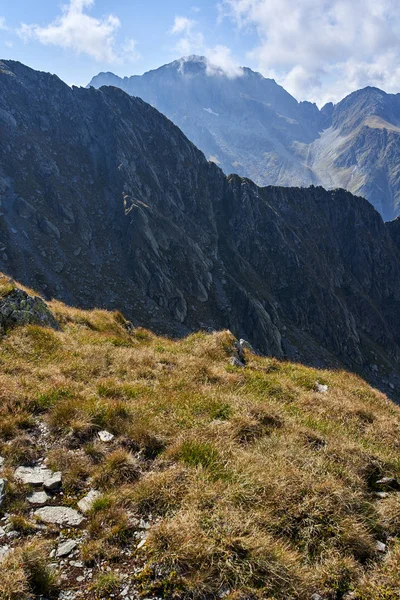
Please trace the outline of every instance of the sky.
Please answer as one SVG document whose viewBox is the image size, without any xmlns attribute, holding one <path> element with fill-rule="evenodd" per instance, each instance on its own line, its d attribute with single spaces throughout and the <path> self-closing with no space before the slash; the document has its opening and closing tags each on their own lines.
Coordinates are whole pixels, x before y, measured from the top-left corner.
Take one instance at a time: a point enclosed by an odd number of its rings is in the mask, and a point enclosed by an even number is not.
<svg viewBox="0 0 400 600">
<path fill-rule="evenodd" d="M 392 93 L 400 93 L 400 0 L 76 0 L 0 0 L 0 58 L 18 60 L 34 68 L 54 73 L 70 85 L 86 85 L 94 75 L 101 71 L 111 71 L 121 76 L 139 74 L 190 54 L 205 55 L 215 64 L 223 68 L 229 77 L 241 76 L 240 66 L 247 66 L 273 78 L 299 100 L 310 100 L 321 106 L 328 101 L 336 102 L 354 90 L 371 85 Z M 217 76 L 215 71 L 210 70 L 210 76 Z"/>
</svg>

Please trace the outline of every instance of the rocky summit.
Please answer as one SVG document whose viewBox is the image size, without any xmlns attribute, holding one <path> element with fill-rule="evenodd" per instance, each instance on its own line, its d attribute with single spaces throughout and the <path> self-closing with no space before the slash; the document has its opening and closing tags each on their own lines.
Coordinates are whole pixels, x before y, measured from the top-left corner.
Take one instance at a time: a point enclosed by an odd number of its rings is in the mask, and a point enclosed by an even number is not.
<svg viewBox="0 0 400 600">
<path fill-rule="evenodd" d="M 227 176 L 201 153 L 173 123 L 145 102 L 111 86 L 98 89 L 70 88 L 55 76 L 31 70 L 16 61 L 0 62 L 0 160 L 0 269 L 43 294 L 77 306 L 118 309 L 134 323 L 168 335 L 181 336 L 198 329 L 211 330 L 229 329 L 239 338 L 247 339 L 258 352 L 320 365 L 341 363 L 366 371 L 386 384 L 396 380 L 399 353 L 400 263 L 397 226 L 387 224 L 367 201 L 342 190 L 325 191 L 322 187 L 296 188 L 259 187 L 241 176 Z"/>
<path fill-rule="evenodd" d="M 387 221 L 400 215 L 400 182 L 399 173 L 400 137 L 400 94 L 392 94 L 370 87 L 354 92 L 335 105 L 329 103 L 320 109 L 310 102 L 299 102 L 274 81 L 248 68 L 237 69 L 236 73 L 228 75 L 203 56 L 188 56 L 141 75 L 121 78 L 111 73 L 100 73 L 88 84 L 95 87 L 116 86 L 152 104 L 180 127 L 189 138 L 227 173 L 234 172 L 250 178 L 260 185 L 321 185 L 326 188 L 342 187 L 369 200 Z"/>
</svg>

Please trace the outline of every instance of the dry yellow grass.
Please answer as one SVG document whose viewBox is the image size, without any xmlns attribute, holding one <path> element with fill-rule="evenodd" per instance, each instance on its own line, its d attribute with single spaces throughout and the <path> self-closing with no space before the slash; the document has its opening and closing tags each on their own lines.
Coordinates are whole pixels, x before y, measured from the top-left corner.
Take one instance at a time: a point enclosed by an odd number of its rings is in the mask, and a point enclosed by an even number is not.
<svg viewBox="0 0 400 600">
<path fill-rule="evenodd" d="M 225 599 L 308 599 L 315 592 L 330 600 L 341 599 L 351 590 L 359 600 L 390 600 L 400 597 L 398 583 L 400 519 L 399 493 L 392 491 L 387 499 L 377 499 L 375 482 L 382 476 L 399 476 L 400 409 L 356 375 L 343 371 L 320 371 L 300 365 L 259 357 L 247 352 L 247 366 L 241 370 L 228 365 L 234 339 L 229 332 L 198 333 L 177 341 L 163 338 L 141 329 L 131 330 L 120 314 L 97 310 L 86 312 L 53 302 L 49 305 L 63 327 L 59 332 L 32 325 L 15 329 L 0 341 L 0 454 L 4 455 L 11 488 L 4 509 L 23 517 L 28 510 L 18 487 L 12 480 L 12 469 L 28 444 L 26 440 L 39 419 L 50 426 L 52 450 L 48 453 L 49 465 L 64 472 L 65 502 L 71 505 L 82 495 L 89 475 L 104 495 L 98 499 L 88 518 L 89 537 L 82 548 L 82 559 L 95 565 L 100 558 L 121 562 L 120 548 L 137 547 L 128 515 L 147 518 L 151 512 L 153 525 L 145 545 L 136 551 L 144 569 L 132 578 L 146 598 L 152 594 L 166 598 L 209 599 L 225 593 Z M 15 580 L 0 587 L 0 599 L 27 599 L 29 583 L 16 562 L 6 576 Z M 88 594 L 100 595 L 116 585 L 112 577 L 97 582 Z M 96 432 L 105 428 L 116 435 L 109 447 L 96 440 Z M 377 540 L 387 543 L 388 551 L 384 559 L 376 551 Z M 316 381 L 330 386 L 327 394 L 315 392 Z M 29 458 L 33 461 L 41 451 L 40 440 Z"/>
</svg>

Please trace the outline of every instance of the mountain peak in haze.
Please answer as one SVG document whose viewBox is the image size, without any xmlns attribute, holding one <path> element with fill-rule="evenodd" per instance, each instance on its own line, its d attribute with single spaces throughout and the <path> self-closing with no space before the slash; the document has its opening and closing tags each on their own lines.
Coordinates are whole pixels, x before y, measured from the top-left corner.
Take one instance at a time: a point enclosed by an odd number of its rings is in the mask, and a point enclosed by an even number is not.
<svg viewBox="0 0 400 600">
<path fill-rule="evenodd" d="M 129 94 L 143 98 L 171 119 L 205 154 L 208 159 L 214 161 L 227 173 L 234 172 L 252 179 L 259 185 L 321 185 L 329 189 L 341 187 L 368 198 L 385 219 L 389 220 L 400 214 L 400 176 L 398 167 L 400 156 L 400 95 L 387 94 L 378 88 L 368 87 L 354 92 L 335 105 L 328 103 L 320 110 L 311 102 L 299 102 L 272 79 L 268 79 L 246 67 L 240 67 L 240 76 L 233 77 L 204 56 L 193 55 L 181 58 L 141 76 L 119 78 L 112 74 L 100 74 L 92 79 L 91 86 L 113 85 L 121 88 Z"/>
</svg>

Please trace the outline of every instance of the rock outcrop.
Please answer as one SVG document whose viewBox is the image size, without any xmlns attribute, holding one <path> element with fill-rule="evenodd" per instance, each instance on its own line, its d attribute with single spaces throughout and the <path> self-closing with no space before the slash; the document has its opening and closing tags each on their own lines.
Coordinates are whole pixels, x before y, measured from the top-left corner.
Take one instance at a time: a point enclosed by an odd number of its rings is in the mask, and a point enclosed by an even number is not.
<svg viewBox="0 0 400 600">
<path fill-rule="evenodd" d="M 13 327 L 19 325 L 32 324 L 36 324 L 53 328 L 58 329 L 59 325 L 44 301 L 39 296 L 31 296 L 19 288 L 15 288 L 11 292 L 0 298 L 0 331 L 4 332 Z"/>
<path fill-rule="evenodd" d="M 344 363 L 363 369 L 385 362 L 385 373 L 395 370 L 400 351 L 400 255 L 391 230 L 367 201 L 342 190 L 326 191 L 320 187 L 286 189 L 270 187 L 262 188 L 238 176 L 225 177 L 170 121 L 146 103 L 112 87 L 97 89 L 70 88 L 53 75 L 37 72 L 13 61 L 0 62 L 0 135 L 7 143 L 0 145 L 0 191 L 2 215 L 0 219 L 0 269 L 45 295 L 84 307 L 102 307 L 120 310 L 135 323 L 169 335 L 184 335 L 194 330 L 228 328 L 239 338 L 247 339 L 257 350 L 278 357 L 290 357 L 319 365 Z"/>
</svg>

